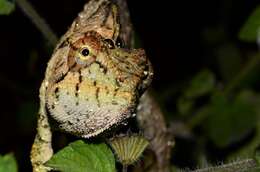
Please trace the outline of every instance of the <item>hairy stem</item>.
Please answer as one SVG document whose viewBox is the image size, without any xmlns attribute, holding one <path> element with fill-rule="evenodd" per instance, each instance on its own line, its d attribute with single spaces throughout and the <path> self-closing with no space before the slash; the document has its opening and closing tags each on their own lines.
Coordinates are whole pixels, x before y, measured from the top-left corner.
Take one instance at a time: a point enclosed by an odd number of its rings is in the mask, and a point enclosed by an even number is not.
<svg viewBox="0 0 260 172">
<path fill-rule="evenodd" d="M 47 23 L 45 21 L 37 12 L 27 0 L 16 0 L 17 5 L 21 8 L 21 9 L 27 16 L 37 28 L 42 33 L 46 40 L 48 40 L 51 45 L 54 46 L 55 46 L 58 41 L 58 39 L 56 35 L 51 29 Z"/>
<path fill-rule="evenodd" d="M 257 164 L 255 160 L 253 159 L 246 159 L 244 160 L 238 161 L 227 164 L 219 165 L 221 166 L 210 167 L 202 169 L 195 170 L 192 172 L 239 172 L 237 171 L 241 172 L 244 171 L 260 169 L 260 167 L 257 167 Z"/>
</svg>

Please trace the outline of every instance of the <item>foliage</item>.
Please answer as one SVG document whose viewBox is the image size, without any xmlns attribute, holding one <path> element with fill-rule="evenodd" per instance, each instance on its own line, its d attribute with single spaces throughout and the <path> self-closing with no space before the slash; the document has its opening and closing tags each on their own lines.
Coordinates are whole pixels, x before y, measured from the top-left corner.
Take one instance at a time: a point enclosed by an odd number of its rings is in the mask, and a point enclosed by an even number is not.
<svg viewBox="0 0 260 172">
<path fill-rule="evenodd" d="M 0 0 L 0 15 L 8 15 L 14 11 L 15 7 L 14 3 L 7 0 Z"/>
<path fill-rule="evenodd" d="M 215 84 L 215 78 L 214 74 L 210 71 L 206 69 L 200 72 L 189 82 L 189 86 L 185 89 L 184 90 L 183 96 L 182 96 L 178 99 L 177 106 L 178 109 L 180 113 L 184 115 L 190 113 L 194 105 L 195 100 L 200 97 L 208 94 L 214 90 Z"/>
<path fill-rule="evenodd" d="M 0 172 L 16 172 L 18 171 L 17 166 L 17 164 L 13 154 L 7 154 L 3 156 L 0 155 Z"/>
<path fill-rule="evenodd" d="M 257 120 L 257 113 L 254 105 L 250 101 L 251 96 L 252 98 L 252 93 L 248 91 L 243 91 L 238 94 L 234 99 L 235 100 L 230 100 L 221 93 L 217 93 L 212 96 L 212 100 L 209 106 L 209 110 L 206 124 L 205 129 L 209 137 L 217 147 L 226 147 L 242 139 L 251 131 L 255 128 Z"/>
<path fill-rule="evenodd" d="M 260 33 L 260 19 L 259 21 L 260 15 L 260 6 L 257 6 L 256 8 L 250 16 L 242 28 L 239 33 L 239 38 L 244 41 L 253 42 L 255 42 Z"/>
<path fill-rule="evenodd" d="M 84 141 L 79 140 L 69 144 L 69 145 L 61 150 L 57 153 L 48 161 L 46 165 L 53 168 L 53 169 L 62 171 L 67 172 L 83 172 L 87 171 L 96 172 L 115 172 L 115 160 L 112 152 L 105 143 L 97 144 L 89 144 L 82 142 Z"/>
</svg>

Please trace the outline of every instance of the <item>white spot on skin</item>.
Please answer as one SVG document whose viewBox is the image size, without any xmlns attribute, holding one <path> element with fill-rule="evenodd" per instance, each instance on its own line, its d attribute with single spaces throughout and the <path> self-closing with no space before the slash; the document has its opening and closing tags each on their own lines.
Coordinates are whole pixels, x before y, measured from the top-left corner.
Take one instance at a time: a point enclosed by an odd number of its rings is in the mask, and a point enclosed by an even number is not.
<svg viewBox="0 0 260 172">
<path fill-rule="evenodd" d="M 175 144 L 175 142 L 173 141 L 168 141 L 167 144 L 168 146 L 173 147 Z"/>
<path fill-rule="evenodd" d="M 85 17 L 81 14 L 77 15 L 81 18 Z"/>
<path fill-rule="evenodd" d="M 48 83 L 49 84 L 47 80 L 45 83 L 45 87 L 48 87 Z"/>
</svg>

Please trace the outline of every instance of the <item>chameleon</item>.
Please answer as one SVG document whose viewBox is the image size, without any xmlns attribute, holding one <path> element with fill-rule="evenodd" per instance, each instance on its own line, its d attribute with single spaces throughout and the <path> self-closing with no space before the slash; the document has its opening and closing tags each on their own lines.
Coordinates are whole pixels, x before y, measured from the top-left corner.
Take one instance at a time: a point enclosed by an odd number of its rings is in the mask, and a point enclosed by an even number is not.
<svg viewBox="0 0 260 172">
<path fill-rule="evenodd" d="M 120 23 L 117 5 L 108 0 L 90 0 L 84 7 L 65 34 L 61 38 L 55 49 L 48 63 L 44 78 L 40 88 L 40 107 L 38 115 L 37 127 L 37 131 L 31 152 L 31 160 L 34 172 L 39 172 L 52 170 L 43 165 L 53 156 L 52 143 L 52 131 L 53 125 L 64 132 L 82 138 L 89 138 L 97 136 L 105 131 L 122 123 L 128 119 L 134 116 L 140 97 L 149 86 L 152 80 L 153 74 L 153 68 L 143 49 L 132 49 L 123 47 L 120 37 Z"/>
</svg>

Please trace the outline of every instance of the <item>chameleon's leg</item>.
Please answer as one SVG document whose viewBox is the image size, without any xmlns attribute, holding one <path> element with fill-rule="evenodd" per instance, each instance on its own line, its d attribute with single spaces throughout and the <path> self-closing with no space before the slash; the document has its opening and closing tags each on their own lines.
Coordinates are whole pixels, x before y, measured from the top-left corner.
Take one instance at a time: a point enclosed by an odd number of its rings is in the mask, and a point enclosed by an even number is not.
<svg viewBox="0 0 260 172">
<path fill-rule="evenodd" d="M 167 131 L 166 125 L 163 114 L 160 109 L 160 108 L 157 103 L 153 98 L 150 91 L 146 91 L 142 97 L 140 98 L 140 102 L 137 108 L 137 119 L 139 126 L 143 131 L 145 137 L 149 140 L 150 144 L 150 149 L 154 152 L 156 160 L 156 161 L 157 162 L 152 164 L 153 168 L 150 168 L 149 172 L 169 172 L 169 164 L 171 148 L 172 147 L 174 143 L 170 137 Z"/>
<path fill-rule="evenodd" d="M 52 139 L 52 135 L 50 125 L 48 121 L 48 117 L 46 113 L 45 106 L 45 94 L 46 82 L 43 82 L 43 83 L 40 89 L 40 108 L 38 116 L 37 127 L 37 132 L 31 151 L 31 161 L 33 168 L 33 172 L 46 172 L 50 170 L 50 168 L 44 166 L 43 164 L 50 159 L 53 154 L 52 145 L 51 146 Z"/>
</svg>

